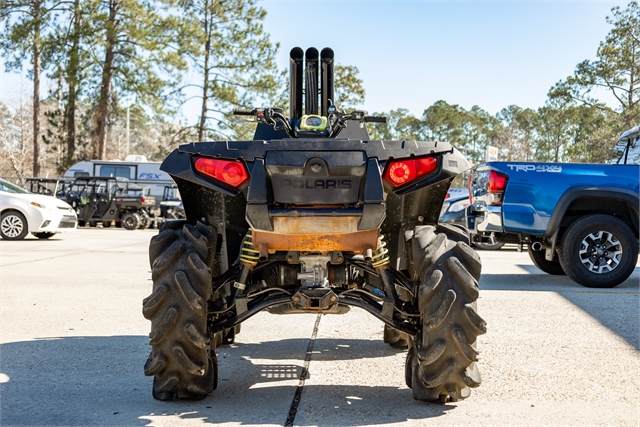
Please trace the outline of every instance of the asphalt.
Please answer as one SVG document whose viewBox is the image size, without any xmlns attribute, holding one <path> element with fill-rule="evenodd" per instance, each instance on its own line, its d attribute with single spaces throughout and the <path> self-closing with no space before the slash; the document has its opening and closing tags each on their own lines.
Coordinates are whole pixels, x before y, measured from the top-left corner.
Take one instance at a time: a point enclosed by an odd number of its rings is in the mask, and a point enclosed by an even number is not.
<svg viewBox="0 0 640 427">
<path fill-rule="evenodd" d="M 614 289 L 586 289 L 561 276 L 550 276 L 539 271 L 525 254 L 511 248 L 480 252 L 483 262 L 479 311 L 488 323 L 488 333 L 478 339 L 483 384 L 465 401 L 440 405 L 414 401 L 404 382 L 405 351 L 390 348 L 382 342 L 382 324 L 364 311 L 355 309 L 343 316 L 290 315 L 280 316 L 261 313 L 244 323 L 234 345 L 218 348 L 220 380 L 217 389 L 205 400 L 160 402 L 151 398 L 151 378 L 144 376 L 142 368 L 148 354 L 149 323 L 141 314 L 141 301 L 151 290 L 147 248 L 154 230 L 84 229 L 44 241 L 33 238 L 18 242 L 0 241 L 0 426 L 111 426 L 282 425 L 288 420 L 299 426 L 453 425 L 519 426 L 523 425 L 634 426 L 640 425 L 640 334 L 639 303 L 640 267 L 628 280 Z"/>
</svg>

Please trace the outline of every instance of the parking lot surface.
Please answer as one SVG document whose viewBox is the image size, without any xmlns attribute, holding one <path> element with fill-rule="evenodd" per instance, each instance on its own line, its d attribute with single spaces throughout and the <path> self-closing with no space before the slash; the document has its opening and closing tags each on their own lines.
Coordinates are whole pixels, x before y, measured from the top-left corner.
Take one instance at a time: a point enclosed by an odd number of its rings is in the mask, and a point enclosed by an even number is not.
<svg viewBox="0 0 640 427">
<path fill-rule="evenodd" d="M 467 400 L 440 405 L 414 401 L 404 382 L 405 351 L 393 349 L 382 343 L 383 323 L 359 309 L 342 316 L 291 315 L 279 316 L 261 313 L 244 323 L 234 345 L 218 348 L 220 378 L 217 390 L 204 400 L 160 402 L 151 398 L 151 378 L 143 376 L 143 366 L 150 349 L 148 342 L 149 323 L 141 314 L 141 302 L 151 291 L 147 246 L 154 230 L 84 229 L 47 240 L 0 241 L 0 426 L 124 426 L 283 425 L 288 419 L 301 426 L 434 425 L 512 425 L 636 426 L 640 424 L 640 364 L 639 299 L 640 267 L 628 280 L 614 289 L 587 289 L 564 277 L 546 275 L 533 266 L 527 254 L 511 248 L 480 252 L 483 262 L 479 311 L 488 324 L 488 333 L 479 338 L 482 384 Z M 300 381 L 306 364 L 309 373 Z"/>
</svg>

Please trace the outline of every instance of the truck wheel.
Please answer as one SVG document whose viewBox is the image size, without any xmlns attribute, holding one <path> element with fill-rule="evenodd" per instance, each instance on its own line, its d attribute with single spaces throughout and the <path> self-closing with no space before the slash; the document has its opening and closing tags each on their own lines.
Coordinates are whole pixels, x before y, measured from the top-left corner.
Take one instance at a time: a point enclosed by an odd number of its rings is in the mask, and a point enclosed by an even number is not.
<svg viewBox="0 0 640 427">
<path fill-rule="evenodd" d="M 121 221 L 122 227 L 123 227 L 128 230 L 134 230 L 138 228 L 140 222 L 140 218 L 135 214 L 131 213 L 126 213 L 121 217 Z"/>
<path fill-rule="evenodd" d="M 466 398 L 471 394 L 470 388 L 479 386 L 481 379 L 477 364 L 476 337 L 486 332 L 486 322 L 477 314 L 476 301 L 479 295 L 478 285 L 481 269 L 480 257 L 467 245 L 468 238 L 458 231 L 440 224 L 436 226 L 416 227 L 412 243 L 414 262 L 420 281 L 418 292 L 419 309 L 423 319 L 420 332 L 410 340 L 405 372 L 406 381 L 411 386 L 414 399 L 444 403 L 449 399 L 454 401 Z"/>
<path fill-rule="evenodd" d="M 616 286 L 628 278 L 633 271 L 638 259 L 638 242 L 637 237 L 627 224 L 614 216 L 602 214 L 591 214 L 578 219 L 568 227 L 563 237 L 559 255 L 561 265 L 569 278 L 585 287 L 600 288 L 610 288 Z"/>
<path fill-rule="evenodd" d="M 200 399 L 205 397 L 217 386 L 217 361 L 215 353 L 215 340 L 211 342 L 207 328 L 207 310 L 212 291 L 212 275 L 210 267 L 214 259 L 217 235 L 213 229 L 199 222 L 194 224 L 176 224 L 176 228 L 166 228 L 151 240 L 149 252 L 152 271 L 153 291 L 143 302 L 143 314 L 151 323 L 150 343 L 152 351 L 144 367 L 145 375 L 154 376 L 152 395 L 159 400 L 170 400 L 176 395 L 180 398 Z"/>
<path fill-rule="evenodd" d="M 558 260 L 550 261 L 546 260 L 544 250 L 538 251 L 533 250 L 529 244 L 528 247 L 528 253 L 534 265 L 544 272 L 553 275 L 564 275 L 566 274 L 563 269 Z"/>
<path fill-rule="evenodd" d="M 497 250 L 501 249 L 504 245 L 504 243 L 502 242 L 498 242 L 494 243 L 473 243 L 474 247 L 476 247 L 481 250 Z"/>
<path fill-rule="evenodd" d="M 1 215 L 0 224 L 0 236 L 5 240 L 22 240 L 28 235 L 28 225 L 26 219 L 20 212 L 14 211 L 7 211 Z"/>
</svg>

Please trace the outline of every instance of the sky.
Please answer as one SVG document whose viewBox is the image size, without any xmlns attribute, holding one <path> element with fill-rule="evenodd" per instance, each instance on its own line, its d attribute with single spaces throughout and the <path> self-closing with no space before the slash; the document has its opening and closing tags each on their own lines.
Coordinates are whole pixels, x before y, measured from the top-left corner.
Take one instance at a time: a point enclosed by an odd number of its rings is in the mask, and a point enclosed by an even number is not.
<svg viewBox="0 0 640 427">
<path fill-rule="evenodd" d="M 291 47 L 332 47 L 338 64 L 358 66 L 366 90 L 365 107 L 369 112 L 405 108 L 418 117 L 438 99 L 467 108 L 477 105 L 493 114 L 512 104 L 533 108 L 544 105 L 549 89 L 557 82 L 573 73 L 577 64 L 586 59 L 595 59 L 598 46 L 612 28 L 605 20 L 614 6 L 626 8 L 627 2 L 522 1 L 310 1 L 264 0 L 259 3 L 268 12 L 264 27 L 281 46 L 277 59 L 278 64 L 286 65 Z"/>
<path fill-rule="evenodd" d="M 608 1 L 423 1 L 294 0 L 261 0 L 258 4 L 268 12 L 264 25 L 273 42 L 281 43 L 276 62 L 280 68 L 288 68 L 288 52 L 295 46 L 334 49 L 337 64 L 358 66 L 366 92 L 364 109 L 372 113 L 406 107 L 413 115 L 421 116 L 424 110 L 439 99 L 468 109 L 476 104 L 493 115 L 511 104 L 535 109 L 545 104 L 549 89 L 557 82 L 572 74 L 577 64 L 586 59 L 595 60 L 598 46 L 612 28 L 605 20 L 614 6 L 625 8 L 628 2 Z M 0 101 L 19 85 L 18 76 L 3 74 Z M 199 109 L 197 100 L 185 105 L 183 113 L 190 122 L 196 121 Z M 603 92 L 601 98 L 608 99 Z"/>
</svg>

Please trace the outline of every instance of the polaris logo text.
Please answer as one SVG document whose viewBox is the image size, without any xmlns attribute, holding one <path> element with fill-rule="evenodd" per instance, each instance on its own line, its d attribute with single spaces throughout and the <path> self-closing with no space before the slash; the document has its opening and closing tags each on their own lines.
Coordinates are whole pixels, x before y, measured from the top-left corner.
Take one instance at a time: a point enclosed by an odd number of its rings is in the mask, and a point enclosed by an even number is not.
<svg viewBox="0 0 640 427">
<path fill-rule="evenodd" d="M 287 178 L 282 180 L 281 188 L 308 189 L 352 189 L 352 180 L 348 179 L 291 179 Z"/>
</svg>

